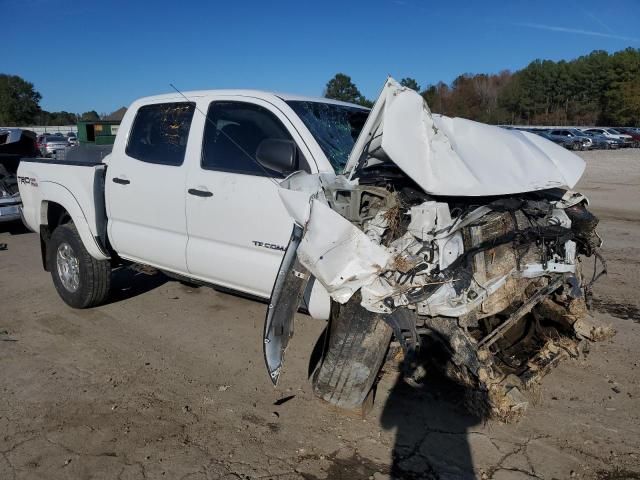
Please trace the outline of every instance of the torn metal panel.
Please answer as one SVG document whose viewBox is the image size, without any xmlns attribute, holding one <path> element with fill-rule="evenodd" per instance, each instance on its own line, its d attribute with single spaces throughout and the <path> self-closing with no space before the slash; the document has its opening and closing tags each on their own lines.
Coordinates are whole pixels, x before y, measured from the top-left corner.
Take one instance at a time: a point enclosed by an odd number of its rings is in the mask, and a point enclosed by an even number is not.
<svg viewBox="0 0 640 480">
<path fill-rule="evenodd" d="M 302 229 L 296 225 L 293 230 L 290 241 L 282 261 L 281 266 L 275 281 L 266 316 L 263 338 L 263 349 L 265 361 L 272 382 L 276 384 L 280 375 L 286 348 L 293 333 L 293 318 L 298 309 L 310 277 L 309 273 L 300 264 L 296 258 L 296 252 L 302 237 Z"/>
<path fill-rule="evenodd" d="M 391 253 L 382 246 L 374 242 L 363 232 L 323 203 L 314 199 L 311 203 L 311 209 L 302 240 L 296 253 L 302 265 L 314 273 L 315 278 L 321 282 L 336 302 L 344 303 L 362 286 L 372 283 L 385 268 L 391 257 Z"/>
</svg>

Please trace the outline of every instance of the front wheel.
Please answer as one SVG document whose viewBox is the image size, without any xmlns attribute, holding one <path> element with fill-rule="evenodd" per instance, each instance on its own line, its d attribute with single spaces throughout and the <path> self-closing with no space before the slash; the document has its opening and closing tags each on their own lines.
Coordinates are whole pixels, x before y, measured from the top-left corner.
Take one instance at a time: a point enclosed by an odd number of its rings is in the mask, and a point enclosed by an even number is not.
<svg viewBox="0 0 640 480">
<path fill-rule="evenodd" d="M 379 315 L 368 311 L 360 305 L 358 293 L 348 303 L 338 306 L 332 314 L 328 329 L 328 339 L 322 362 L 313 377 L 313 386 L 315 394 L 322 399 L 342 409 L 359 411 L 364 415 L 370 405 L 372 391 L 385 358 L 392 335 L 392 329 Z"/>
<path fill-rule="evenodd" d="M 98 305 L 104 302 L 108 296 L 111 278 L 111 268 L 109 260 L 97 260 L 88 253 L 73 223 L 59 225 L 53 232 L 47 248 L 48 263 L 56 290 L 65 303 L 75 308 L 86 308 Z"/>
</svg>

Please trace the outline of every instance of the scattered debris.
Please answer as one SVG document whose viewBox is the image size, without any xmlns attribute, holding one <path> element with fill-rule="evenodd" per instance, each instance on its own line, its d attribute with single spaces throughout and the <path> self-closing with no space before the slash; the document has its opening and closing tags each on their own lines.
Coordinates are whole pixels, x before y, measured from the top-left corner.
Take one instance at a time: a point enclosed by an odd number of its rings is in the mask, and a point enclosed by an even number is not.
<svg viewBox="0 0 640 480">
<path fill-rule="evenodd" d="M 156 268 L 146 265 L 134 263 L 129 268 L 134 271 L 142 274 L 150 276 L 157 275 L 159 272 Z"/>
<path fill-rule="evenodd" d="M 295 398 L 295 395 L 290 395 L 281 398 L 275 401 L 274 404 L 275 405 L 277 406 L 282 405 L 287 402 Z"/>
<path fill-rule="evenodd" d="M 3 330 L 1 331 L 0 332 L 0 341 L 9 342 L 16 342 L 19 340 L 9 337 L 9 333 L 8 330 Z"/>
<path fill-rule="evenodd" d="M 640 323 L 640 306 L 637 305 L 621 303 L 601 298 L 594 298 L 592 304 L 594 310 L 609 314 L 614 317 L 626 320 L 631 320 L 637 323 Z"/>
<path fill-rule="evenodd" d="M 232 387 L 229 385 L 222 385 L 218 386 L 218 391 L 223 392 L 228 390 L 228 389 Z"/>
</svg>

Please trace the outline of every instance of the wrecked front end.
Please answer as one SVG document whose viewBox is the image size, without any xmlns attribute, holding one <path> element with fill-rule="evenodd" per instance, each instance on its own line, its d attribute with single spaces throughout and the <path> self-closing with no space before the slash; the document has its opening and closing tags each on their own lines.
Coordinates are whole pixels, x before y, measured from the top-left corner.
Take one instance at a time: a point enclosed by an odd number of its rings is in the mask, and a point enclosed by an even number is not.
<svg viewBox="0 0 640 480">
<path fill-rule="evenodd" d="M 423 370 L 418 362 L 426 346 L 436 341 L 447 353 L 445 372 L 467 388 L 469 407 L 483 414 L 508 419 L 518 415 L 526 406 L 525 390 L 562 359 L 578 355 L 581 340 L 596 340 L 610 333 L 606 328 L 597 325 L 587 312 L 592 285 L 599 273 L 585 279 L 581 266 L 583 256 L 603 260 L 598 253 L 601 241 L 596 231 L 597 219 L 588 211 L 586 198 L 578 193 L 542 182 L 537 188 L 502 194 L 501 190 L 517 189 L 517 185 L 492 187 L 481 181 L 480 195 L 451 195 L 449 190 L 435 194 L 426 188 L 415 168 L 412 175 L 384 147 L 383 121 L 376 127 L 382 142 L 372 155 L 371 144 L 361 152 L 360 168 L 345 176 L 295 174 L 283 183 L 281 197 L 297 225 L 277 281 L 267 318 L 265 352 L 272 379 L 277 380 L 286 343 L 292 331 L 292 316 L 308 280 L 320 281 L 340 310 L 368 318 L 366 325 L 385 322 L 404 353 L 403 374 L 412 383 L 420 382 Z M 356 384 L 377 367 L 371 364 L 360 372 L 362 361 L 349 366 L 352 378 L 315 387 L 318 394 L 327 401 L 348 407 L 364 399 L 362 390 L 351 405 L 334 401 L 335 391 Z M 385 339 L 377 339 L 369 344 L 379 350 Z M 461 143 L 450 141 L 449 146 L 454 152 Z M 422 122 L 428 133 L 438 130 Z M 443 175 L 443 169 L 432 165 L 432 169 Z M 432 151 L 442 148 L 431 141 Z M 369 342 L 365 334 L 356 341 Z M 455 178 L 446 180 L 455 187 Z M 385 132 L 390 129 L 387 115 Z M 526 180 L 526 172 L 517 173 Z M 283 342 L 268 343 L 286 337 Z"/>
</svg>

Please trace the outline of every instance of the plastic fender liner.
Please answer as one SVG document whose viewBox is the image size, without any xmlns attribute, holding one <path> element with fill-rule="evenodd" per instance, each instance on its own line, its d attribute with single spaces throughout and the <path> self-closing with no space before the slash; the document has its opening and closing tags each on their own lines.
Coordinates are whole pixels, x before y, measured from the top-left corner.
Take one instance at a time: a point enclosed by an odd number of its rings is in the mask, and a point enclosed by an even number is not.
<svg viewBox="0 0 640 480">
<path fill-rule="evenodd" d="M 284 360 L 284 354 L 290 338 L 293 336 L 293 320 L 301 301 L 310 278 L 310 274 L 300 263 L 297 259 L 296 253 L 302 237 L 303 230 L 299 225 L 294 225 L 291 237 L 274 284 L 267 311 L 265 322 L 263 338 L 263 347 L 265 363 L 272 382 L 276 385 L 279 378 Z"/>
</svg>

